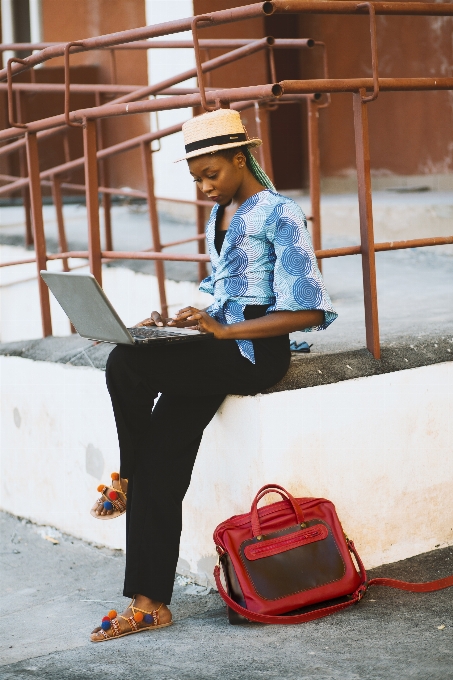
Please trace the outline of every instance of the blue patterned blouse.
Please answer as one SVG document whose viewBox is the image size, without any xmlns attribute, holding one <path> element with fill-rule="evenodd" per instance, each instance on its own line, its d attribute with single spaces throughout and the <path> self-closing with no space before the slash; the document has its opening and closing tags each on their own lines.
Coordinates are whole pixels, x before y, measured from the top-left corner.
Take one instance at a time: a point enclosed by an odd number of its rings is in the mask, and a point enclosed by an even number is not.
<svg viewBox="0 0 453 680">
<path fill-rule="evenodd" d="M 294 201 L 270 190 L 264 190 L 248 198 L 233 215 L 219 256 L 215 247 L 215 225 L 218 205 L 213 207 L 206 229 L 206 234 L 213 273 L 201 282 L 200 290 L 214 296 L 214 302 L 206 311 L 220 323 L 229 324 L 244 321 L 244 308 L 248 305 L 269 305 L 266 314 L 276 311 L 324 310 L 324 324 L 304 329 L 305 331 L 322 330 L 328 327 L 337 317 L 318 268 L 304 214 Z M 236 340 L 243 356 L 255 363 L 253 344 L 252 340 Z"/>
</svg>

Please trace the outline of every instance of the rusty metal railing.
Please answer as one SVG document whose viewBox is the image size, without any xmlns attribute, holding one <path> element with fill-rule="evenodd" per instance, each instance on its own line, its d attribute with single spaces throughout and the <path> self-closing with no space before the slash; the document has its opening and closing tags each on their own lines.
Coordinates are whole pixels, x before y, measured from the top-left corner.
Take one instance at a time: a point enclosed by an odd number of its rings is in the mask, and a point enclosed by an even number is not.
<svg viewBox="0 0 453 680">
<path fill-rule="evenodd" d="M 66 108 L 65 114 L 0 131 L 0 142 L 24 136 L 29 177 L 10 183 L 9 190 L 23 186 L 24 181 L 29 183 L 37 268 L 45 270 L 48 259 L 88 258 L 93 273 L 101 283 L 103 259 L 133 259 L 163 261 L 178 261 L 207 262 L 210 258 L 204 253 L 188 255 L 163 253 L 155 249 L 151 252 L 121 252 L 101 249 L 100 242 L 98 197 L 99 193 L 98 162 L 106 150 L 97 151 L 96 121 L 113 117 L 203 105 L 207 108 L 246 103 L 262 103 L 306 96 L 312 107 L 319 106 L 315 98 L 323 93 L 352 92 L 360 220 L 360 245 L 349 247 L 324 250 L 315 248 L 318 259 L 361 254 L 362 264 L 367 348 L 376 358 L 380 358 L 378 311 L 376 283 L 375 252 L 453 243 L 453 236 L 384 243 L 374 243 L 368 123 L 368 107 L 383 91 L 428 91 L 453 89 L 453 78 L 380 78 L 378 72 L 375 15 L 396 15 L 453 16 L 453 3 L 393 2 L 355 2 L 339 0 L 273 0 L 228 10 L 213 12 L 207 17 L 190 18 L 80 41 L 73 52 L 96 49 L 110 49 L 118 45 L 189 30 L 196 24 L 197 29 L 275 13 L 370 14 L 373 64 L 373 78 L 323 79 L 289 81 L 238 88 L 206 88 L 199 82 L 200 91 L 176 95 L 171 93 L 160 99 L 136 101 L 153 93 L 152 86 L 127 93 L 110 103 L 73 111 Z M 38 134 L 49 134 L 66 123 L 83 125 L 85 180 L 89 235 L 87 251 L 46 254 L 45 247 L 41 187 L 42 175 L 39 171 Z M 16 64 L 10 63 L 10 76 L 65 53 L 65 45 L 52 45 Z M 38 275 L 42 315 L 43 335 L 50 335 L 52 331 L 48 290 Z M 198 80 L 214 61 L 217 65 L 227 54 L 197 65 Z M 249 55 L 259 41 L 236 48 Z M 171 79 L 160 88 L 170 88 L 176 83 Z M 319 158 L 311 161 L 311 168 L 319 167 Z M 185 79 L 194 75 L 193 70 L 181 75 Z M 5 68 L 0 73 L 0 79 L 4 79 L 7 74 Z M 317 117 L 312 110 L 309 120 Z M 148 151 L 143 157 L 152 158 Z"/>
</svg>

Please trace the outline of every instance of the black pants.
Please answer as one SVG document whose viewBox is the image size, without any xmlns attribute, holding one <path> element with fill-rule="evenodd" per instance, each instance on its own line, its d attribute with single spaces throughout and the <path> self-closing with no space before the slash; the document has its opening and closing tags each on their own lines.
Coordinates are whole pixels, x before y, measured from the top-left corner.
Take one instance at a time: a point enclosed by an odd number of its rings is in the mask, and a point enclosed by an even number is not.
<svg viewBox="0 0 453 680">
<path fill-rule="evenodd" d="M 253 395 L 279 381 L 287 371 L 290 359 L 288 335 L 255 342 L 256 365 L 242 357 L 235 341 L 208 341 L 166 345 L 117 346 L 111 353 L 106 368 L 106 377 L 116 421 L 121 455 L 121 476 L 128 479 L 126 526 L 126 565 L 124 596 L 131 597 L 138 593 L 167 604 L 171 599 L 178 555 L 182 520 L 182 501 L 188 488 L 195 460 L 204 430 L 215 414 L 227 394 Z"/>
</svg>

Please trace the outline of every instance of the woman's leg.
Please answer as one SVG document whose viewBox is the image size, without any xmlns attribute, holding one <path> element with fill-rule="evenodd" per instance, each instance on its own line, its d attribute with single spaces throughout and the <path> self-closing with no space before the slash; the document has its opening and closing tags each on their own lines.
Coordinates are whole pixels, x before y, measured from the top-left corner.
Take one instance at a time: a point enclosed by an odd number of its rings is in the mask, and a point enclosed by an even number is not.
<svg viewBox="0 0 453 680">
<path fill-rule="evenodd" d="M 225 394 L 207 395 L 195 394 L 201 389 L 212 390 L 215 383 L 209 384 L 209 378 L 199 361 L 207 359 L 205 353 L 188 352 L 176 356 L 174 351 L 136 352 L 137 348 L 120 347 L 112 351 L 107 365 L 106 376 L 117 425 L 121 457 L 121 478 L 128 478 L 128 495 L 126 519 L 126 569 L 124 594 L 131 597 L 138 593 L 158 602 L 170 603 L 178 555 L 181 526 L 182 501 L 187 490 L 195 460 L 204 430 L 225 398 Z M 159 391 L 165 387 L 163 383 L 191 393 L 187 395 L 163 394 L 152 409 Z"/>
<path fill-rule="evenodd" d="M 151 420 L 150 439 L 142 443 L 136 457 L 133 474 L 129 481 L 127 523 L 126 570 L 123 595 L 131 597 L 138 593 L 158 602 L 170 603 L 179 551 L 179 544 L 182 521 L 182 502 L 189 485 L 193 467 L 204 430 L 222 403 L 224 395 L 186 397 L 182 396 L 162 395 L 155 406 Z"/>
<path fill-rule="evenodd" d="M 272 366 L 259 369 L 241 356 L 234 341 L 213 341 L 175 346 L 116 347 L 109 357 L 106 374 L 117 426 L 121 455 L 121 475 L 129 478 L 127 524 L 127 562 L 124 595 L 137 595 L 137 606 L 148 610 L 170 601 L 178 553 L 181 528 L 181 504 L 189 484 L 193 466 L 204 430 L 228 393 L 253 394 L 277 381 L 272 375 Z M 171 613 L 165 606 L 162 610 L 163 623 L 171 620 Z M 163 395 L 152 409 L 159 392 Z"/>
</svg>

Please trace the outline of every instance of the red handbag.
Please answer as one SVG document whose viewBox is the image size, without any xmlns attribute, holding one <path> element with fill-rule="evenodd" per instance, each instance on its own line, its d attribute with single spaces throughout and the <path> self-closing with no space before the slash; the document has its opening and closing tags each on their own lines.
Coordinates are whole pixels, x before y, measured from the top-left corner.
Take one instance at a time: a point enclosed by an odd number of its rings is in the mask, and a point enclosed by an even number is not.
<svg viewBox="0 0 453 680">
<path fill-rule="evenodd" d="M 453 586 L 453 576 L 427 583 L 417 584 L 390 579 L 378 578 L 367 581 L 366 571 L 353 543 L 344 533 L 333 503 L 323 498 L 295 498 L 279 485 L 270 484 L 261 488 L 253 501 L 250 513 L 231 517 L 215 529 L 214 540 L 219 558 L 214 574 L 219 593 L 227 604 L 229 621 L 233 624 L 239 623 L 245 619 L 257 622 L 287 624 L 302 623 L 326 616 L 360 601 L 370 585 L 381 585 L 416 592 L 427 592 Z M 269 492 L 279 493 L 284 500 L 257 509 L 258 503 Z M 222 566 L 228 593 L 223 587 L 220 576 L 220 566 Z M 352 560 L 351 553 L 355 558 L 359 571 Z"/>
</svg>

